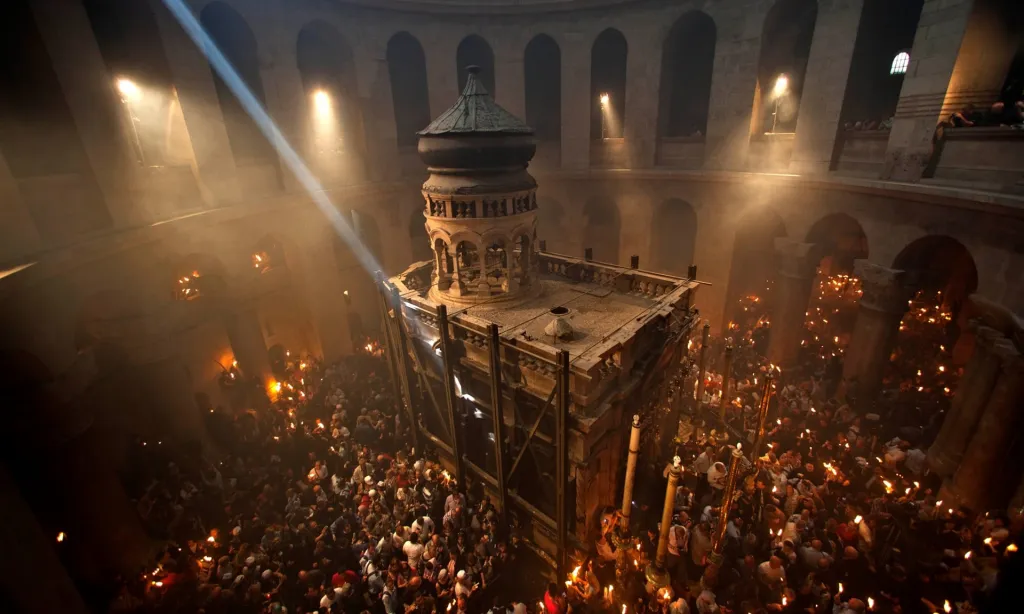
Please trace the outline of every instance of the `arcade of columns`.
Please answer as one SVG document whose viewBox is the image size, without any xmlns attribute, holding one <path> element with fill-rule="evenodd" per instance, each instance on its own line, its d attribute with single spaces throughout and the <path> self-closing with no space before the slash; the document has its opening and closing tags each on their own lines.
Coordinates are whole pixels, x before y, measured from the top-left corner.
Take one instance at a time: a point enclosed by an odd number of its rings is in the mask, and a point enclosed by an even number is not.
<svg viewBox="0 0 1024 614">
<path fill-rule="evenodd" d="M 953 506 L 961 505 L 978 511 L 1004 507 L 1024 508 L 1024 461 L 1024 443 L 1018 436 L 1024 399 L 1024 363 L 1020 323 L 1005 311 L 989 306 L 985 300 L 972 297 L 969 308 L 969 331 L 974 337 L 973 349 L 940 432 L 927 454 L 930 467 L 944 478 L 939 498 Z M 855 382 L 858 402 L 870 402 L 880 393 L 885 368 L 896 344 L 900 324 L 915 290 L 911 274 L 857 259 L 854 272 L 861 280 L 863 292 L 850 342 L 844 356 L 843 389 Z M 784 368 L 796 363 L 816 269 L 821 257 L 814 245 L 777 238 L 778 273 L 772 309 L 768 359 Z"/>
</svg>

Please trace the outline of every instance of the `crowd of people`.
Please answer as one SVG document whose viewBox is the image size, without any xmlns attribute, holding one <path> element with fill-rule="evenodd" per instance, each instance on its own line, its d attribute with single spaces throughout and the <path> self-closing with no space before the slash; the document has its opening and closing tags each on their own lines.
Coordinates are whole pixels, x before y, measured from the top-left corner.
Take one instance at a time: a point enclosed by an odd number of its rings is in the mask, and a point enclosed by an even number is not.
<svg viewBox="0 0 1024 614">
<path fill-rule="evenodd" d="M 829 612 L 835 614 L 1004 612 L 1015 600 L 1000 593 L 1013 585 L 998 579 L 1023 562 L 1016 556 L 1022 523 L 1002 509 L 976 514 L 940 498 L 941 479 L 929 471 L 926 449 L 937 433 L 959 371 L 947 362 L 948 325 L 954 317 L 932 293 L 916 296 L 901 327 L 901 340 L 881 398 L 873 404 L 855 402 L 841 384 L 841 357 L 847 340 L 824 330 L 822 320 L 848 321 L 843 298 L 859 295 L 859 283 L 840 275 L 820 287 L 821 307 L 810 309 L 801 365 L 783 374 L 763 358 L 766 315 L 757 310 L 763 299 L 753 295 L 741 299 L 741 314 L 733 327 L 733 382 L 724 425 L 713 418 L 719 414 L 722 375 L 718 372 L 725 340 L 712 340 L 703 404 L 712 411 L 692 411 L 693 429 L 687 429 L 675 448 L 685 467 L 668 531 L 667 570 L 672 580 L 668 590 L 651 591 L 642 570 L 655 559 L 662 509 L 657 495 L 663 492 L 668 468 L 636 503 L 631 526 L 640 547 L 628 542 L 627 580 L 612 590 L 616 557 L 611 533 L 601 537 L 567 581 L 567 591 L 553 583 L 545 597 L 546 610 L 691 613 Z M 733 450 L 750 451 L 766 376 L 776 376 L 761 458 L 742 458 L 736 494 L 728 506 L 721 567 L 713 577 L 707 574 Z M 696 360 L 690 367 L 691 382 L 698 376 Z"/>
<path fill-rule="evenodd" d="M 939 304 L 934 311 L 912 302 L 899 362 L 887 378 L 888 393 L 870 407 L 855 401 L 855 392 L 839 386 L 845 339 L 825 324 L 852 321 L 844 312 L 860 292 L 854 279 L 838 277 L 820 284 L 821 303 L 810 310 L 801 365 L 782 374 L 762 357 L 769 326 L 760 297 L 744 297 L 745 315 L 734 328 L 731 398 L 722 400 L 720 366 L 724 340 L 713 340 L 702 408 L 693 404 L 672 450 L 684 467 L 668 531 L 667 588 L 654 592 L 644 570 L 656 559 L 666 475 L 655 458 L 642 459 L 629 539 L 608 532 L 618 523 L 611 508 L 574 558 L 572 575 L 536 589 L 522 578 L 554 573 L 525 564 L 515 537 L 478 483 L 459 486 L 426 448 L 414 448 L 410 421 L 393 393 L 386 363 L 375 346 L 330 366 L 313 359 L 284 358 L 264 405 L 244 412 L 209 409 L 210 451 L 176 455 L 169 446 L 137 449 L 134 481 L 140 512 L 151 532 L 166 544 L 151 565 L 123 581 L 113 612 L 236 614 L 337 612 L 403 614 L 502 612 L 726 613 L 799 612 L 847 614 L 999 611 L 999 574 L 1016 561 L 1018 522 L 999 509 L 976 515 L 940 500 L 940 480 L 927 469 L 926 452 L 942 421 L 936 418 L 948 402 L 959 369 L 943 365 L 922 339 L 952 318 Z M 776 376 L 762 458 L 742 461 L 736 496 L 729 502 L 721 563 L 714 578 L 706 577 L 733 449 L 751 450 L 765 377 Z M 724 401 L 726 424 L 713 419 Z M 629 548 L 626 574 L 618 548 Z M 691 382 L 698 369 L 692 351 Z"/>
<path fill-rule="evenodd" d="M 370 344 L 369 350 L 327 367 L 312 359 L 288 359 L 263 408 L 237 413 L 218 408 L 210 409 L 207 423 L 217 460 L 187 455 L 175 457 L 168 447 L 138 448 L 135 467 L 142 478 L 139 509 L 149 527 L 166 544 L 152 565 L 124 581 L 111 611 L 129 612 L 230 614 L 339 612 L 399 614 L 485 611 L 510 593 L 502 587 L 515 555 L 490 500 L 471 484 L 459 490 L 448 471 L 412 444 L 409 419 L 399 411 L 381 354 Z"/>
</svg>

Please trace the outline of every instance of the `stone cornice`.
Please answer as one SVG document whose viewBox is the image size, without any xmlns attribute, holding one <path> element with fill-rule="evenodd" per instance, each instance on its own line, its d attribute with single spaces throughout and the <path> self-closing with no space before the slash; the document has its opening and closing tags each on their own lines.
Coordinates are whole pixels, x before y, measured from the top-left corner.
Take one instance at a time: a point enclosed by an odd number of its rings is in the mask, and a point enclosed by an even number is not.
<svg viewBox="0 0 1024 614">
<path fill-rule="evenodd" d="M 854 274 L 861 279 L 863 293 L 859 302 L 861 307 L 876 311 L 898 315 L 905 313 L 908 307 L 908 302 L 914 290 L 908 286 L 905 271 L 887 268 L 864 259 L 856 259 L 854 269 Z"/>
</svg>

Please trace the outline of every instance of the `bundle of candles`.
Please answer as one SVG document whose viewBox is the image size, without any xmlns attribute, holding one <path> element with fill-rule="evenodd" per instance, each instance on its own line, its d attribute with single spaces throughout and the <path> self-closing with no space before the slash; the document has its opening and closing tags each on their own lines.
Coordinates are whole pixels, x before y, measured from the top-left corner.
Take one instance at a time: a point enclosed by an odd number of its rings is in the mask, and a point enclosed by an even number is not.
<svg viewBox="0 0 1024 614">
<path fill-rule="evenodd" d="M 860 298 L 863 293 L 860 279 L 856 276 L 845 274 L 824 275 L 819 273 L 816 288 L 806 315 L 804 337 L 801 342 L 804 358 L 810 360 L 816 371 L 835 356 L 842 356 L 848 344 L 855 323 Z"/>
</svg>

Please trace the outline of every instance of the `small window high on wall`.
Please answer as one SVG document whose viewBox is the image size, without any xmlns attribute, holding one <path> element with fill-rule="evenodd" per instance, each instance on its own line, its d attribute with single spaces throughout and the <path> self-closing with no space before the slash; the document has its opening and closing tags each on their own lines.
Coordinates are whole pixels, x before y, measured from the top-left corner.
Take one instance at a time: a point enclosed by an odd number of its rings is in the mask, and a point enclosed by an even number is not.
<svg viewBox="0 0 1024 614">
<path fill-rule="evenodd" d="M 890 70 L 890 75 L 901 75 L 906 74 L 910 59 L 909 53 L 905 51 L 901 51 L 893 59 Z"/>
</svg>

